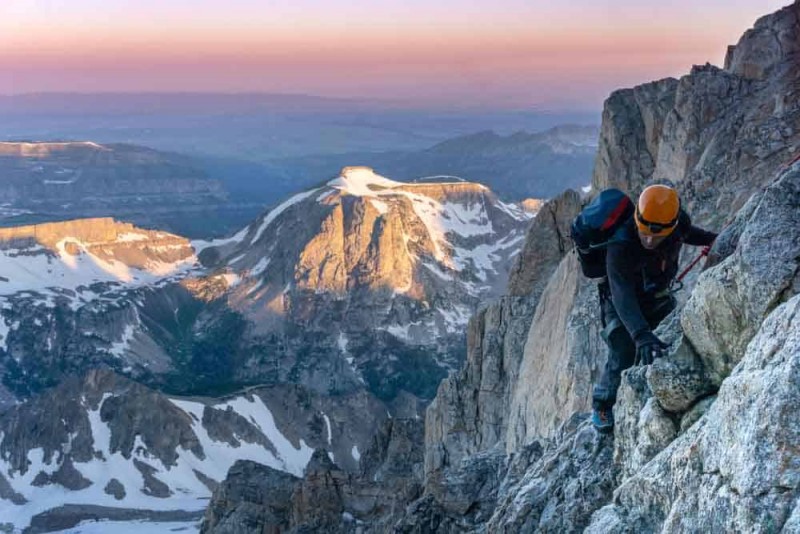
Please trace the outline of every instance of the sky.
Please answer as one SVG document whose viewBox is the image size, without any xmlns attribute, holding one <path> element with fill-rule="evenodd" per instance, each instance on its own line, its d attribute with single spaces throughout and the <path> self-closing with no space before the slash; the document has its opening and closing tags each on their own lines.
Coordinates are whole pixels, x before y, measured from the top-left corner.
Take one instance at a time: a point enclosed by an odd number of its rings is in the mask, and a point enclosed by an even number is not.
<svg viewBox="0 0 800 534">
<path fill-rule="evenodd" d="M 494 108 L 597 108 L 612 89 L 686 73 L 693 64 L 722 64 L 726 51 L 757 18 L 789 4 L 789 0 L 453 0 L 1 0 L 0 5 L 0 95 L 39 92 L 260 92 L 306 94 L 335 97 L 383 99 L 415 105 L 453 105 Z"/>
</svg>

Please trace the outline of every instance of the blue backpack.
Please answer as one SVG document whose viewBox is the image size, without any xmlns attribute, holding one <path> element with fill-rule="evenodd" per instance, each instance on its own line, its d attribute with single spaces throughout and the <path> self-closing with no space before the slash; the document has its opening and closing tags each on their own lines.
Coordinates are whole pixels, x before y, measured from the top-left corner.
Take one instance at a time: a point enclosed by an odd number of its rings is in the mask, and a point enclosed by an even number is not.
<svg viewBox="0 0 800 534">
<path fill-rule="evenodd" d="M 587 278 L 600 278 L 606 276 L 606 247 L 616 232 L 634 214 L 634 204 L 628 196 L 618 189 L 610 188 L 603 191 L 586 206 L 574 220 L 571 226 L 571 236 L 576 248 L 583 273 Z"/>
</svg>

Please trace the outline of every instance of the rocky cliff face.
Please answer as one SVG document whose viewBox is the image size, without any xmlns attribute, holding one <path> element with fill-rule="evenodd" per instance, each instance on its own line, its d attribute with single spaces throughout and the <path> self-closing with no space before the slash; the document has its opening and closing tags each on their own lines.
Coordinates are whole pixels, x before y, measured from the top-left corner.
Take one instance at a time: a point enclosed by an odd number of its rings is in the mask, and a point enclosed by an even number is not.
<svg viewBox="0 0 800 534">
<path fill-rule="evenodd" d="M 465 457 L 505 442 L 509 412 L 530 324 L 547 280 L 553 273 L 568 249 L 569 224 L 580 209 L 580 197 L 576 192 L 569 191 L 545 204 L 527 234 L 525 245 L 514 265 L 509 280 L 509 294 L 480 312 L 470 320 L 467 341 L 467 363 L 462 371 L 443 381 L 426 415 L 426 473 L 431 474 L 451 465 L 456 466 Z"/>
<path fill-rule="evenodd" d="M 140 330 L 146 318 L 144 303 L 166 287 L 189 275 L 199 267 L 192 245 L 188 240 L 165 232 L 145 230 L 109 219 L 85 219 L 76 221 L 0 229 L 0 299 L 2 306 L 0 313 L 0 366 L 3 382 L 16 396 L 23 398 L 45 386 L 52 385 L 71 372 L 82 372 L 94 365 L 104 363 L 136 375 L 163 372 L 172 367 L 168 357 L 151 336 Z"/>
<path fill-rule="evenodd" d="M 724 69 L 708 65 L 693 68 L 692 72 L 679 80 L 669 79 L 614 93 L 606 103 L 593 182 L 596 190 L 613 185 L 635 193 L 650 179 L 671 181 L 677 185 L 689 210 L 711 220 L 732 215 L 744 205 L 753 190 L 766 187 L 774 177 L 776 169 L 794 158 L 800 148 L 797 132 L 800 124 L 796 105 L 798 92 L 797 23 L 794 5 L 758 21 L 729 52 Z"/>
</svg>

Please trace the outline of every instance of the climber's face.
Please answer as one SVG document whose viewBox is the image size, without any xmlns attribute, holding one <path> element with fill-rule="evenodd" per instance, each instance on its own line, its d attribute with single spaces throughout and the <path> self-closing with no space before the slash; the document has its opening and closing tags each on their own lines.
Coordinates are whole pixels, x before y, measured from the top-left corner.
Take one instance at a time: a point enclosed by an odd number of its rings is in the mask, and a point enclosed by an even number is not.
<svg viewBox="0 0 800 534">
<path fill-rule="evenodd" d="M 668 235 L 655 235 L 644 233 L 640 231 L 638 233 L 640 241 L 642 245 L 645 249 L 652 250 L 659 246 Z"/>
</svg>

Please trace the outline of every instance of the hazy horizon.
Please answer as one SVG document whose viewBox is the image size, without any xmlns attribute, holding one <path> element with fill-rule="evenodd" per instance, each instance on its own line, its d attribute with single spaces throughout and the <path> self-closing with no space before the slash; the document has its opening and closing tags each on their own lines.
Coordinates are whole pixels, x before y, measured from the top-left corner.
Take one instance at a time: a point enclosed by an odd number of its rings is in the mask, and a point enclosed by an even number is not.
<svg viewBox="0 0 800 534">
<path fill-rule="evenodd" d="M 0 94 L 56 93 L 140 93 L 281 94 L 382 101 L 406 107 L 454 106 L 500 109 L 597 109 L 611 90 L 669 76 L 681 76 L 694 64 L 721 64 L 726 51 L 758 18 L 789 1 L 710 0 L 699 6 L 688 0 L 677 0 L 668 6 L 653 2 L 579 0 L 558 6 L 539 0 L 507 0 L 490 4 L 473 0 L 430 2 L 385 0 L 365 6 L 351 1 L 312 0 L 301 5 L 264 4 L 255 0 L 143 2 L 110 4 L 96 0 L 77 0 L 62 6 L 47 0 L 9 0 L 0 9 Z"/>
</svg>

